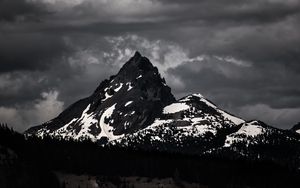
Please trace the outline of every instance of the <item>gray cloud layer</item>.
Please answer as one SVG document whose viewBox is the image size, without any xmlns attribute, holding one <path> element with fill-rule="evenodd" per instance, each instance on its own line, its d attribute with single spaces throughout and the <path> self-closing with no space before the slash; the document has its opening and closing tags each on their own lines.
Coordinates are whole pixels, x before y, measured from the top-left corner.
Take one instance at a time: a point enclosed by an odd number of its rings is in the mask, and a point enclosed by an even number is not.
<svg viewBox="0 0 300 188">
<path fill-rule="evenodd" d="M 300 69 L 300 4 L 298 0 L 265 0 L 249 1 L 231 0 L 227 1 L 207 0 L 189 0 L 185 1 L 175 0 L 109 0 L 78 0 L 74 1 L 60 0 L 0 0 L 0 121 L 6 121 L 20 131 L 54 117 L 64 108 L 79 98 L 89 95 L 103 79 L 116 72 L 135 50 L 139 50 L 151 60 L 159 68 L 176 95 L 180 97 L 190 92 L 200 92 L 227 110 L 248 119 L 260 119 L 281 128 L 288 128 L 299 121 L 300 105 L 299 73 Z"/>
<path fill-rule="evenodd" d="M 39 21 L 42 16 L 50 13 L 40 4 L 38 3 L 33 3 L 27 0 L 0 0 L 0 20 L 3 21 L 8 21 L 12 22 L 26 20 L 30 20 Z"/>
</svg>

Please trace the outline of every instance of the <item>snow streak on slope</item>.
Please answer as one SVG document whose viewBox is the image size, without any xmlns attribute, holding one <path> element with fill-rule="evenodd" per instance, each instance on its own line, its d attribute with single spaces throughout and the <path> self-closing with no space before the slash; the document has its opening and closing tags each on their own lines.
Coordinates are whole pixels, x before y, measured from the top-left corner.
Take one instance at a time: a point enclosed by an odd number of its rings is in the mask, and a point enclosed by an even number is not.
<svg viewBox="0 0 300 188">
<path fill-rule="evenodd" d="M 116 104 L 113 105 L 105 110 L 101 116 L 99 123 L 100 124 L 101 132 L 98 137 L 100 139 L 102 137 L 107 137 L 109 140 L 110 141 L 118 138 L 123 136 L 124 135 L 119 135 L 117 136 L 113 134 L 113 127 L 109 126 L 109 122 L 113 121 L 113 119 L 111 119 L 111 114 L 112 116 L 113 112 L 115 109 Z"/>
<path fill-rule="evenodd" d="M 167 106 L 163 109 L 163 113 L 165 114 L 174 113 L 189 109 L 190 107 L 187 105 L 183 103 L 174 103 L 172 104 L 171 104 Z"/>
<path fill-rule="evenodd" d="M 129 101 L 125 103 L 127 104 L 123 105 L 126 107 L 130 105 L 132 102 L 133 104 L 133 101 Z"/>
<path fill-rule="evenodd" d="M 88 105 L 86 109 L 83 112 L 81 117 L 78 121 L 82 122 L 81 130 L 80 131 L 75 138 L 76 139 L 77 139 L 84 136 L 89 135 L 89 137 L 93 137 L 94 136 L 89 133 L 90 127 L 91 125 L 96 124 L 97 124 L 97 120 L 95 119 L 94 118 L 93 114 L 87 114 L 88 109 L 89 111 L 90 105 Z"/>
</svg>

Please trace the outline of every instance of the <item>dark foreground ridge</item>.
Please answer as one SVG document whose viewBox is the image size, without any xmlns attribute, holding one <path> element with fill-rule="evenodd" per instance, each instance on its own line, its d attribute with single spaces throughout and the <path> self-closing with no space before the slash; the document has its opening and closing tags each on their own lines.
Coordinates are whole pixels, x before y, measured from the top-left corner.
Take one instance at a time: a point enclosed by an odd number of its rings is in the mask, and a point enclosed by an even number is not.
<svg viewBox="0 0 300 188">
<path fill-rule="evenodd" d="M 275 163 L 270 160 L 249 160 L 245 158 L 237 158 L 233 155 L 224 156 L 219 154 L 198 156 L 199 155 L 190 155 L 157 151 L 147 151 L 129 147 L 110 146 L 100 147 L 95 143 L 87 141 L 58 140 L 46 136 L 42 139 L 34 136 L 26 139 L 24 136 L 9 129 L 5 126 L 0 126 L 0 188 L 28 187 L 32 188 L 81 187 L 96 187 L 119 188 L 128 187 L 169 187 L 180 188 L 185 187 L 189 188 L 208 187 L 269 188 L 280 187 L 291 188 L 298 187 L 300 180 L 300 175 L 298 171 L 290 167 Z"/>
</svg>

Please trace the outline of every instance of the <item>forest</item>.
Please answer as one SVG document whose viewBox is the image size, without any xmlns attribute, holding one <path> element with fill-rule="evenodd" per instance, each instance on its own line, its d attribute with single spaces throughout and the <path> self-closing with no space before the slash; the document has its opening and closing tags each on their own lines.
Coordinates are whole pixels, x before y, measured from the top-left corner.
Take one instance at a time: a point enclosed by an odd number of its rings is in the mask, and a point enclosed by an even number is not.
<svg viewBox="0 0 300 188">
<path fill-rule="evenodd" d="M 96 175 L 100 177 L 108 177 L 112 178 L 121 177 L 128 177 L 132 176 L 154 178 L 163 178 L 170 177 L 180 182 L 182 180 L 189 182 L 193 182 L 210 187 L 294 187 L 300 183 L 300 175 L 298 171 L 286 165 L 276 163 L 271 160 L 248 160 L 241 158 L 237 159 L 224 155 L 219 154 L 211 155 L 194 155 L 172 152 L 148 150 L 115 146 L 109 146 L 103 147 L 89 141 L 72 141 L 60 140 L 47 137 L 42 138 L 32 137 L 26 138 L 21 134 L 16 132 L 5 124 L 1 124 L 0 129 L 0 187 L 62 187 L 55 176 L 55 172 L 74 174 L 81 174 Z"/>
</svg>

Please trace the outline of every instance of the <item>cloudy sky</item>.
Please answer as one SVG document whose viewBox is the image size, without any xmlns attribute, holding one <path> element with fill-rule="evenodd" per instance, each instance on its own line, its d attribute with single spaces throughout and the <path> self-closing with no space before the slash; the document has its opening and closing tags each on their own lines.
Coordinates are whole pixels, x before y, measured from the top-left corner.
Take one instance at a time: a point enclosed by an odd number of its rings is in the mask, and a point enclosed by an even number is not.
<svg viewBox="0 0 300 188">
<path fill-rule="evenodd" d="M 20 132 L 29 127 L 51 119 L 73 102 L 92 93 L 102 80 L 117 72 L 120 67 L 137 50 L 147 57 L 158 67 L 177 98 L 193 92 L 198 92 L 226 110 L 248 120 L 259 119 L 277 127 L 286 129 L 300 121 L 300 0 L 294 0 L 166 0 L 0 0 L 0 122 L 6 122 Z"/>
</svg>

